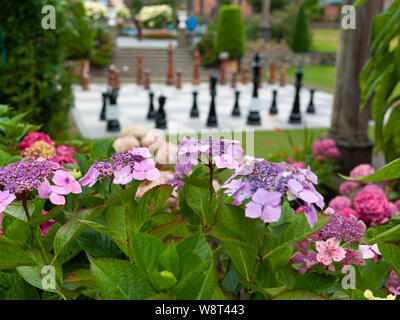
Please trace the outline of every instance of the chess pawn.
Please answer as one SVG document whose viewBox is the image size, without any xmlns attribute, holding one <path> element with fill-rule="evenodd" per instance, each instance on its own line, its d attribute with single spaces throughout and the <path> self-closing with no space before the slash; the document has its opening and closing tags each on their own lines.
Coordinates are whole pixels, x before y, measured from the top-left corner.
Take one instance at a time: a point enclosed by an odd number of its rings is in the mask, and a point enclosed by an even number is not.
<svg viewBox="0 0 400 320">
<path fill-rule="evenodd" d="M 176 74 L 177 78 L 176 83 L 176 88 L 178 89 L 182 89 L 182 70 L 178 69 L 180 70 L 177 70 Z"/>
<path fill-rule="evenodd" d="M 139 86 L 143 85 L 143 57 L 142 55 L 138 55 L 137 58 L 137 85 Z"/>
<path fill-rule="evenodd" d="M 194 91 L 192 92 L 193 96 L 193 103 L 192 108 L 190 113 L 190 117 L 193 118 L 198 118 L 199 116 L 199 111 L 197 105 L 197 100 L 198 92 L 196 91 Z"/>
<path fill-rule="evenodd" d="M 145 76 L 144 88 L 147 90 L 150 90 L 150 70 L 146 69 L 144 72 Z"/>
<path fill-rule="evenodd" d="M 119 109 L 117 104 L 118 90 L 114 89 L 109 97 L 110 103 L 107 107 L 106 110 L 106 115 L 107 125 L 106 130 L 111 132 L 120 131 L 119 114 Z"/>
<path fill-rule="evenodd" d="M 234 106 L 232 112 L 232 116 L 235 117 L 240 117 L 241 115 L 240 109 L 239 106 L 239 102 L 240 92 L 239 90 L 235 90 L 235 99 Z"/>
<path fill-rule="evenodd" d="M 216 88 L 217 80 L 218 78 L 216 74 L 212 74 L 210 77 L 210 92 L 211 100 L 209 112 L 207 120 L 207 127 L 217 127 L 218 125 L 215 102 L 216 92 Z"/>
<path fill-rule="evenodd" d="M 235 72 L 233 72 L 231 76 L 231 88 L 236 89 L 237 85 L 237 73 Z"/>
<path fill-rule="evenodd" d="M 314 99 L 315 93 L 315 89 L 311 88 L 313 89 L 310 89 L 310 101 L 306 112 L 310 114 L 314 114 L 315 112 Z"/>
<path fill-rule="evenodd" d="M 222 59 L 221 57 L 220 72 L 219 84 L 221 85 L 225 85 L 226 83 L 226 63 L 227 59 L 224 57 Z"/>
<path fill-rule="evenodd" d="M 159 106 L 159 108 L 157 112 L 156 119 L 156 128 L 159 129 L 166 129 L 167 127 L 166 114 L 164 108 L 165 103 L 166 101 L 166 97 L 162 95 L 158 98 Z"/>
<path fill-rule="evenodd" d="M 83 72 L 82 77 L 82 85 L 81 83 L 83 91 L 88 91 L 90 90 L 89 83 L 89 76 L 87 72 Z"/>
<path fill-rule="evenodd" d="M 295 86 L 296 90 L 295 97 L 292 110 L 289 119 L 289 123 L 294 124 L 301 124 L 302 120 L 300 108 L 300 94 L 302 86 L 302 83 L 303 73 L 300 67 L 296 73 L 296 82 Z"/>
<path fill-rule="evenodd" d="M 273 90 L 273 98 L 271 106 L 269 110 L 269 114 L 271 115 L 275 115 L 278 114 L 277 101 L 277 90 Z"/>
<path fill-rule="evenodd" d="M 250 80 L 249 73 L 249 67 L 245 65 L 242 68 L 242 73 L 241 78 L 242 84 L 246 85 L 248 84 Z"/>
<path fill-rule="evenodd" d="M 147 115 L 147 119 L 155 119 L 157 114 L 156 110 L 155 112 L 153 101 L 154 101 L 154 94 L 151 90 L 149 93 L 149 109 Z"/>
<path fill-rule="evenodd" d="M 285 87 L 286 83 L 286 72 L 285 68 L 282 68 L 280 71 L 280 78 L 279 83 L 280 81 L 280 87 Z"/>
</svg>

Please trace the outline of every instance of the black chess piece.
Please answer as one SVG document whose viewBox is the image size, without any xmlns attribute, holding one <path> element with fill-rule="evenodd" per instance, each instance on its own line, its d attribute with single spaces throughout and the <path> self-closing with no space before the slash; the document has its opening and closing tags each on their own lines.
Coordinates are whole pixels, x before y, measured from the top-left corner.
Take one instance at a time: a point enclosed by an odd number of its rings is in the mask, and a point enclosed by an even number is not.
<svg viewBox="0 0 400 320">
<path fill-rule="evenodd" d="M 113 89 L 110 95 L 109 96 L 109 106 L 107 106 L 106 113 L 107 126 L 106 130 L 112 132 L 116 131 L 120 131 L 119 115 L 118 114 L 119 112 L 117 102 L 118 94 L 118 90 Z"/>
<path fill-rule="evenodd" d="M 258 91 L 260 80 L 260 71 L 262 67 L 261 63 L 260 62 L 260 56 L 257 52 L 254 59 L 254 60 L 252 64 L 253 72 L 253 92 L 251 104 L 249 109 L 249 113 L 247 119 L 247 124 L 250 125 L 261 125 L 261 118 L 259 112 L 259 104 L 260 102 L 258 96 Z"/>
<path fill-rule="evenodd" d="M 164 106 L 166 102 L 166 97 L 162 95 L 158 97 L 159 106 L 156 117 L 156 128 L 159 129 L 166 129 L 167 127 L 166 114 L 164 108 Z"/>
<path fill-rule="evenodd" d="M 315 91 L 317 91 L 313 88 L 311 89 L 310 90 L 310 101 L 306 112 L 310 114 L 315 114 L 316 110 L 315 111 L 314 101 Z"/>
<path fill-rule="evenodd" d="M 157 113 L 154 108 L 154 102 L 153 104 L 154 98 L 154 93 L 151 91 L 149 91 L 149 109 L 147 115 L 147 119 L 155 119 L 157 114 Z"/>
<path fill-rule="evenodd" d="M 102 100 L 103 102 L 101 111 L 100 116 L 100 120 L 106 120 L 106 110 L 109 97 L 109 93 L 108 92 L 104 92 L 103 94 L 102 92 Z"/>
<path fill-rule="evenodd" d="M 207 127 L 217 127 L 218 125 L 215 102 L 216 92 L 216 86 L 218 77 L 214 72 L 210 77 L 210 90 L 211 100 L 209 112 L 207 120 Z"/>
<path fill-rule="evenodd" d="M 296 74 L 296 82 L 295 86 L 296 90 L 295 97 L 292 110 L 289 119 L 289 123 L 294 124 L 301 124 L 302 120 L 300 108 L 300 92 L 302 88 L 302 83 L 303 73 L 300 67 L 297 71 Z"/>
<path fill-rule="evenodd" d="M 277 92 L 278 94 L 277 90 L 273 90 L 273 98 L 271 106 L 269 110 L 269 114 L 274 115 L 278 114 L 277 101 Z"/>
<path fill-rule="evenodd" d="M 199 112 L 197 104 L 197 99 L 198 93 L 196 90 L 192 92 L 193 96 L 193 103 L 192 108 L 190 113 L 190 117 L 193 118 L 198 118 L 199 116 Z"/>
<path fill-rule="evenodd" d="M 239 104 L 240 91 L 239 90 L 235 90 L 235 99 L 234 106 L 232 112 L 232 116 L 235 117 L 240 117 L 241 115 Z"/>
</svg>

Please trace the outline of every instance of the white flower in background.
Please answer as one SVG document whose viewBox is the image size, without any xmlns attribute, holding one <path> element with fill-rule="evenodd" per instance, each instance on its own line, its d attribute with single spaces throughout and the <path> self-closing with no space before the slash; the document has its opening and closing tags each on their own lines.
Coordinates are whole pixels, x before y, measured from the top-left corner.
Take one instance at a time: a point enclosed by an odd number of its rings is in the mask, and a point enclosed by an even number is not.
<svg viewBox="0 0 400 320">
<path fill-rule="evenodd" d="M 168 5 L 162 5 L 144 6 L 136 16 L 136 18 L 144 22 L 146 22 L 154 19 L 158 17 L 159 16 L 163 16 L 164 19 L 168 22 L 170 22 L 173 18 L 173 12 L 172 8 Z"/>
<path fill-rule="evenodd" d="M 127 20 L 131 18 L 131 13 L 127 6 L 123 5 L 125 4 L 121 4 L 117 6 L 117 17 L 121 18 L 125 20 Z"/>
<path fill-rule="evenodd" d="M 108 16 L 108 10 L 106 6 L 100 3 L 91 1 L 86 1 L 84 3 L 87 15 L 92 19 L 96 21 L 107 18 Z"/>
</svg>

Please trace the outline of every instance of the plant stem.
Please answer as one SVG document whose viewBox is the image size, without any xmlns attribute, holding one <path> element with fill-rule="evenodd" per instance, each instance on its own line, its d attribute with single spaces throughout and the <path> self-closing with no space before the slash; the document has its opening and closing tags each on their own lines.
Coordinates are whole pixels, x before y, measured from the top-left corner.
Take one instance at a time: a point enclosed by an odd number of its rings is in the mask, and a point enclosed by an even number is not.
<svg viewBox="0 0 400 320">
<path fill-rule="evenodd" d="M 31 224 L 31 220 L 29 212 L 27 205 L 27 200 L 25 199 L 22 200 L 24 210 L 27 218 L 29 227 L 34 238 L 38 243 L 40 247 L 41 253 L 43 257 L 43 258 L 47 265 L 50 265 L 50 262 L 49 257 L 48 257 L 44 247 L 37 233 L 34 229 L 33 225 Z"/>
</svg>

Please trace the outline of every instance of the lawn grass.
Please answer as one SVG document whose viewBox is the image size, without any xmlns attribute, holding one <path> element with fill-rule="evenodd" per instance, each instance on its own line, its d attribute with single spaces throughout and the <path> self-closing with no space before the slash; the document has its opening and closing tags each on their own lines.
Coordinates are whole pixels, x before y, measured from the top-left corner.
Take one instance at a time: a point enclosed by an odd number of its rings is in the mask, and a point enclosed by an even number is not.
<svg viewBox="0 0 400 320">
<path fill-rule="evenodd" d="M 313 43 L 312 47 L 314 51 L 321 52 L 337 52 L 338 48 L 339 40 L 339 36 L 340 32 L 339 29 L 312 29 Z"/>
<path fill-rule="evenodd" d="M 311 66 L 303 67 L 303 74 L 304 72 L 303 81 L 306 87 L 314 87 L 318 90 L 320 90 L 328 92 L 333 93 L 334 85 L 336 74 L 336 70 L 334 66 L 317 65 Z M 288 68 L 287 70 L 288 80 L 293 82 L 295 74 L 297 69 L 295 68 Z"/>
</svg>

